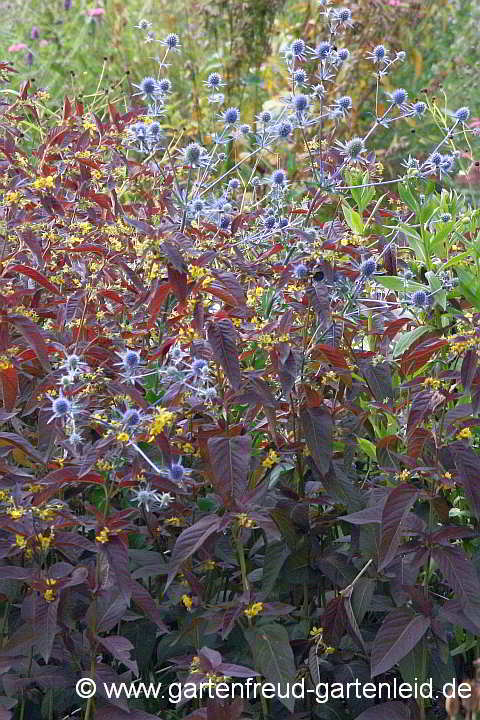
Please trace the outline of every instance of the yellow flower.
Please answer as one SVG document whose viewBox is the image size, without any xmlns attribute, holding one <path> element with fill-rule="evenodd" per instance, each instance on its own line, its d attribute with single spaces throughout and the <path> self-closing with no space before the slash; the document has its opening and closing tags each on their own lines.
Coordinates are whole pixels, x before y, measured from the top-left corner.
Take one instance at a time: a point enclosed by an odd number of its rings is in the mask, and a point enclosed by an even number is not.
<svg viewBox="0 0 480 720">
<path fill-rule="evenodd" d="M 163 432 L 164 429 L 167 424 L 173 421 L 174 417 L 174 413 L 163 408 L 159 408 L 150 425 L 149 432 L 149 442 L 154 442 L 156 436 Z"/>
<path fill-rule="evenodd" d="M 38 543 L 42 551 L 46 551 L 49 549 L 52 542 L 54 538 L 54 535 L 52 534 L 48 536 L 40 534 L 38 536 Z"/>
<path fill-rule="evenodd" d="M 12 204 L 18 201 L 22 196 L 23 195 L 19 192 L 17 191 L 7 192 L 4 198 L 4 202 L 7 204 Z"/>
<path fill-rule="evenodd" d="M 323 633 L 325 628 L 321 627 L 314 626 L 310 632 L 310 636 L 316 638 L 320 637 Z"/>
<path fill-rule="evenodd" d="M 199 673 L 201 670 L 200 665 L 201 661 L 199 656 L 194 656 L 191 663 L 190 668 L 190 673 L 194 673 L 192 674 Z"/>
<path fill-rule="evenodd" d="M 108 542 L 109 540 L 109 529 L 105 527 L 103 529 L 96 537 L 97 542 L 104 544 Z"/>
<path fill-rule="evenodd" d="M 27 544 L 27 541 L 25 537 L 21 535 L 17 534 L 16 536 L 15 545 L 20 548 L 25 548 Z"/>
<path fill-rule="evenodd" d="M 33 183 L 33 187 L 36 189 L 45 189 L 54 187 L 54 175 L 49 176 L 37 178 Z"/>
<path fill-rule="evenodd" d="M 262 612 L 264 608 L 264 604 L 261 602 L 257 602 L 252 604 L 244 610 L 244 614 L 248 617 L 254 617 Z"/>
<path fill-rule="evenodd" d="M 120 442 L 127 442 L 130 440 L 129 435 L 125 432 L 121 432 L 117 434 L 116 439 Z"/>
<path fill-rule="evenodd" d="M 170 525 L 174 527 L 180 527 L 183 525 L 183 521 L 181 518 L 177 517 L 172 517 L 165 520 L 165 525 Z"/>
<path fill-rule="evenodd" d="M 469 439 L 473 437 L 473 435 L 471 429 L 467 427 L 467 428 L 462 429 L 457 435 L 457 439 Z"/>
<path fill-rule="evenodd" d="M 409 471 L 405 470 L 404 469 L 401 473 L 397 474 L 396 478 L 402 482 L 407 482 L 410 476 L 410 475 Z"/>
<path fill-rule="evenodd" d="M 43 596 L 47 602 L 53 602 L 56 598 L 56 592 L 54 588 L 58 581 L 55 579 L 47 578 L 45 582 L 48 588 L 48 589 L 44 591 Z"/>
<path fill-rule="evenodd" d="M 279 454 L 277 453 L 273 450 L 269 450 L 268 456 L 263 460 L 262 465 L 262 466 L 266 468 L 270 468 L 272 467 L 279 462 L 280 458 Z"/>
<path fill-rule="evenodd" d="M 245 513 L 241 513 L 236 516 L 236 519 L 239 527 L 250 528 L 256 527 L 256 523 L 253 519 L 248 517 L 249 516 Z"/>
<path fill-rule="evenodd" d="M 13 519 L 18 519 L 22 518 L 25 514 L 26 512 L 24 508 L 15 508 L 14 506 L 14 508 L 7 511 L 7 514 Z"/>
<path fill-rule="evenodd" d="M 190 611 L 193 605 L 193 603 L 192 599 L 189 595 L 185 594 L 181 596 L 181 600 L 183 604 L 188 611 Z"/>
</svg>

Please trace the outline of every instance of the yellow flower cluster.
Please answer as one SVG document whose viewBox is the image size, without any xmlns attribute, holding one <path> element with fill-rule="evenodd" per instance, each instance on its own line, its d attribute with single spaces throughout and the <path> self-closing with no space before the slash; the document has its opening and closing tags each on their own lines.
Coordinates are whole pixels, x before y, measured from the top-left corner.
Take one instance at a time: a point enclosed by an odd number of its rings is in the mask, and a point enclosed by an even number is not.
<svg viewBox="0 0 480 720">
<path fill-rule="evenodd" d="M 151 422 L 149 429 L 149 435 L 148 442 L 154 442 L 156 436 L 162 433 L 167 424 L 173 421 L 174 417 L 174 413 L 163 408 L 159 408 Z"/>
<path fill-rule="evenodd" d="M 265 291 L 264 287 L 256 287 L 247 291 L 247 300 L 246 302 L 247 306 L 251 307 L 255 306 L 256 302 L 262 297 Z"/>
<path fill-rule="evenodd" d="M 183 604 L 188 611 L 190 611 L 193 605 L 193 601 L 191 597 L 189 595 L 185 594 L 181 596 L 181 600 Z"/>
<path fill-rule="evenodd" d="M 264 606 L 265 605 L 261 602 L 257 602 L 250 605 L 244 610 L 244 614 L 248 617 L 254 617 L 263 612 Z"/>
<path fill-rule="evenodd" d="M 271 468 L 280 461 L 280 455 L 275 451 L 271 449 L 268 453 L 268 456 L 263 460 L 262 465 L 264 467 L 269 469 Z"/>
<path fill-rule="evenodd" d="M 203 280 L 205 285 L 214 281 L 214 277 L 209 273 L 207 268 L 194 265 L 190 265 L 188 269 L 189 274 L 192 279 L 196 281 Z"/>
<path fill-rule="evenodd" d="M 430 388 L 435 390 L 439 389 L 442 385 L 441 381 L 435 378 L 431 377 L 427 377 L 422 381 L 422 385 L 425 387 Z"/>
<path fill-rule="evenodd" d="M 256 522 L 245 513 L 241 513 L 236 516 L 236 520 L 239 527 L 248 528 L 252 528 L 256 527 Z"/>
<path fill-rule="evenodd" d="M 109 529 L 105 527 L 96 535 L 96 539 L 98 543 L 104 544 L 108 542 L 109 540 Z"/>
<path fill-rule="evenodd" d="M 33 187 L 38 190 L 42 190 L 52 188 L 54 187 L 54 181 L 55 179 L 53 175 L 49 175 L 51 176 L 41 177 L 36 179 L 33 183 Z"/>
<path fill-rule="evenodd" d="M 467 428 L 464 428 L 456 435 L 457 439 L 469 439 L 473 437 L 473 434 L 470 428 L 466 427 Z"/>
<path fill-rule="evenodd" d="M 181 519 L 183 518 L 176 517 L 172 517 L 165 520 L 165 525 L 169 525 L 175 527 L 181 527 L 184 523 L 185 522 Z"/>
<path fill-rule="evenodd" d="M 0 371 L 7 370 L 13 367 L 13 365 L 9 357 L 5 355 L 1 355 L 0 358 Z"/>
<path fill-rule="evenodd" d="M 116 437 L 117 441 L 124 443 L 125 443 L 129 442 L 130 438 L 128 434 L 129 433 L 123 432 L 119 432 Z"/>
<path fill-rule="evenodd" d="M 56 598 L 56 592 L 54 588 L 58 581 L 55 579 L 51 579 L 49 578 L 45 580 L 47 587 L 43 594 L 44 598 L 48 603 L 53 602 Z"/>
</svg>

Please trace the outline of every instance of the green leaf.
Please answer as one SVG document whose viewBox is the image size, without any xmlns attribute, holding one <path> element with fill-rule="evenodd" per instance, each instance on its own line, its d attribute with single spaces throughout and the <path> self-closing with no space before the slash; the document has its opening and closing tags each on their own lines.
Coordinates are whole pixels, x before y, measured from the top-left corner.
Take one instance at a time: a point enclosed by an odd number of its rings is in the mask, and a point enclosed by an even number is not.
<svg viewBox="0 0 480 720">
<path fill-rule="evenodd" d="M 408 207 L 416 212 L 418 208 L 418 202 L 410 186 L 407 182 L 403 183 L 399 182 L 397 187 L 401 199 Z"/>
<path fill-rule="evenodd" d="M 357 438 L 357 443 L 366 454 L 370 458 L 375 461 L 377 460 L 376 450 L 376 446 L 372 442 L 365 438 Z"/>
<path fill-rule="evenodd" d="M 295 701 L 294 697 L 288 697 L 288 687 L 294 680 L 296 672 L 294 657 L 286 628 L 276 623 L 272 623 L 244 631 L 254 659 L 255 669 L 269 681 L 280 687 L 282 695 L 287 697 L 279 698 L 281 703 L 292 713 L 294 709 Z"/>
<path fill-rule="evenodd" d="M 348 225 L 352 231 L 358 234 L 363 234 L 364 224 L 361 215 L 352 209 L 347 205 L 343 205 L 343 211 L 345 219 Z"/>
<path fill-rule="evenodd" d="M 418 290 L 426 290 L 425 285 L 414 281 L 407 281 L 401 277 L 397 276 L 379 276 L 375 278 L 376 282 L 391 290 L 398 292 L 414 292 Z"/>
<path fill-rule="evenodd" d="M 460 283 L 460 287 L 466 299 L 478 310 L 480 310 L 480 281 L 470 272 L 463 268 L 458 268 L 457 273 Z"/>
<path fill-rule="evenodd" d="M 399 339 L 396 344 L 393 351 L 393 358 L 399 358 L 405 351 L 409 349 L 412 344 L 418 340 L 424 335 L 434 330 L 432 327 L 424 325 L 416 328 L 403 334 Z"/>
</svg>

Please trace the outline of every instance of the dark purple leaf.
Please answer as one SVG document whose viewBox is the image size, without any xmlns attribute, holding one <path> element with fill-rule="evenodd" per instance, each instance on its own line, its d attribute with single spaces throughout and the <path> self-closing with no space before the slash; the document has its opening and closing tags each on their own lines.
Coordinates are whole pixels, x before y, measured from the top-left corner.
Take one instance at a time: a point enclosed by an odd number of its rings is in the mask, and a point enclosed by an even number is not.
<svg viewBox="0 0 480 720">
<path fill-rule="evenodd" d="M 422 638 L 430 626 L 430 621 L 426 616 L 416 614 L 405 608 L 397 608 L 388 614 L 384 620 L 373 642 L 371 658 L 371 677 L 375 677 L 388 671 L 410 652 Z"/>
<path fill-rule="evenodd" d="M 459 547 L 447 546 L 437 546 L 432 549 L 432 557 L 447 583 L 456 594 L 456 598 L 460 603 L 465 615 L 480 628 L 480 598 L 478 590 L 479 586 L 479 579 L 474 565 L 463 549 Z"/>
<path fill-rule="evenodd" d="M 136 661 L 131 660 L 130 654 L 134 647 L 128 639 L 117 635 L 114 635 L 106 637 L 101 637 L 97 636 L 98 643 L 110 654 L 117 660 L 126 666 L 138 676 L 138 667 Z"/>
<path fill-rule="evenodd" d="M 316 466 L 322 475 L 326 475 L 329 469 L 333 452 L 333 422 L 331 414 L 325 406 L 319 407 L 305 407 L 300 412 L 300 418 L 303 428 L 307 445 L 310 451 Z"/>
<path fill-rule="evenodd" d="M 234 390 L 239 389 L 241 378 L 241 374 L 238 349 L 236 344 L 237 334 L 235 328 L 229 319 L 222 319 L 214 322 L 210 322 L 207 326 L 207 338 L 213 353 L 216 360 L 221 366 Z"/>
<path fill-rule="evenodd" d="M 202 518 L 192 526 L 183 530 L 177 539 L 174 548 L 173 548 L 165 590 L 168 588 L 183 563 L 197 551 L 213 533 L 218 531 L 222 521 L 222 518 L 215 515 L 209 515 Z"/>
<path fill-rule="evenodd" d="M 407 705 L 399 701 L 392 701 L 373 706 L 361 713 L 355 720 L 410 720 L 411 714 Z"/>
<path fill-rule="evenodd" d="M 149 592 L 138 582 L 131 580 L 132 600 L 157 626 L 161 633 L 167 633 L 168 629 L 163 621 L 161 612 Z"/>
<path fill-rule="evenodd" d="M 379 555 L 379 570 L 385 568 L 394 558 L 400 544 L 402 536 L 406 529 L 405 524 L 408 515 L 418 496 L 418 491 L 416 488 L 403 484 L 390 491 L 383 508 L 382 515 L 381 535 Z"/>
<path fill-rule="evenodd" d="M 470 447 L 462 442 L 454 442 L 449 447 L 452 452 L 454 461 L 458 472 L 458 479 L 464 489 L 471 509 L 477 520 L 480 520 L 480 456 Z"/>
<path fill-rule="evenodd" d="M 106 543 L 102 546 L 108 560 L 110 571 L 115 577 L 117 582 L 116 586 L 127 603 L 129 602 L 132 590 L 131 585 L 131 579 L 129 570 L 128 549 L 126 545 L 119 538 L 114 536 Z"/>
<path fill-rule="evenodd" d="M 215 437 L 209 438 L 207 443 L 213 478 L 214 489 L 222 499 L 226 508 L 232 508 L 237 506 L 247 490 L 248 474 L 251 455 L 252 441 L 249 435 L 230 437 Z"/>
<path fill-rule="evenodd" d="M 462 362 L 461 371 L 461 380 L 465 390 L 471 392 L 472 382 L 476 373 L 478 364 L 477 351 L 470 349 L 465 354 Z"/>
</svg>

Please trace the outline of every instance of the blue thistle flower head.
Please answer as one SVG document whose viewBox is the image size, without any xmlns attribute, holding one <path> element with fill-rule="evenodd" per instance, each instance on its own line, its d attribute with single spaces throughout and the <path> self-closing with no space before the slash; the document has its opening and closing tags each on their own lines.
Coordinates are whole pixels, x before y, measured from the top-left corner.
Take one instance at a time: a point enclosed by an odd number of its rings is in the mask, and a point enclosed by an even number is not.
<svg viewBox="0 0 480 720">
<path fill-rule="evenodd" d="M 169 49 L 176 49 L 180 47 L 180 40 L 178 35 L 174 33 L 171 33 L 166 36 L 164 43 Z"/>
<path fill-rule="evenodd" d="M 233 178 L 229 180 L 228 187 L 231 190 L 237 190 L 240 186 L 241 184 L 239 179 L 237 178 Z"/>
<path fill-rule="evenodd" d="M 131 370 L 137 368 L 140 364 L 140 353 L 137 351 L 129 350 L 124 353 L 122 360 L 123 360 L 123 364 L 126 369 Z"/>
<path fill-rule="evenodd" d="M 239 129 L 241 134 L 245 136 L 249 134 L 251 131 L 251 126 L 248 124 L 242 124 Z"/>
<path fill-rule="evenodd" d="M 141 420 L 141 415 L 139 411 L 135 409 L 129 409 L 123 413 L 122 418 L 122 423 L 128 427 L 135 427 L 140 424 Z"/>
<path fill-rule="evenodd" d="M 358 137 L 355 137 L 340 146 L 344 154 L 352 159 L 358 159 L 361 155 L 361 154 L 365 149 L 364 143 L 362 138 Z"/>
<path fill-rule="evenodd" d="M 307 96 L 302 94 L 294 96 L 293 103 L 295 109 L 298 114 L 300 114 L 306 111 L 309 105 L 309 100 Z"/>
<path fill-rule="evenodd" d="M 443 213 L 440 217 L 441 222 L 446 223 L 450 221 L 452 217 L 450 213 Z"/>
<path fill-rule="evenodd" d="M 192 373 L 196 376 L 201 376 L 205 371 L 208 367 L 208 363 L 204 359 L 200 358 L 197 358 L 192 361 L 191 367 Z"/>
<path fill-rule="evenodd" d="M 453 169 L 455 164 L 455 160 L 453 156 L 443 156 L 440 165 L 441 172 L 446 173 L 450 173 Z"/>
<path fill-rule="evenodd" d="M 53 399 L 51 407 L 55 417 L 64 417 L 70 413 L 72 408 L 72 403 L 66 398 L 60 395 L 60 397 Z"/>
<path fill-rule="evenodd" d="M 184 478 L 185 474 L 185 470 L 181 464 L 182 463 L 172 463 L 168 470 L 168 475 L 170 480 L 177 483 L 181 483 Z"/>
<path fill-rule="evenodd" d="M 440 152 L 434 152 L 430 157 L 430 163 L 438 167 L 441 164 L 443 157 Z"/>
<path fill-rule="evenodd" d="M 226 230 L 230 227 L 231 221 L 229 217 L 227 216 L 223 216 L 220 221 L 219 226 L 221 230 Z"/>
<path fill-rule="evenodd" d="M 258 117 L 259 121 L 263 123 L 263 124 L 267 124 L 272 121 L 272 116 L 271 112 L 267 111 L 262 111 L 259 115 Z"/>
<path fill-rule="evenodd" d="M 210 73 L 207 79 L 206 84 L 210 89 L 215 90 L 222 86 L 222 76 L 217 72 L 213 72 L 211 73 Z"/>
<path fill-rule="evenodd" d="M 277 133 L 278 137 L 285 139 L 289 137 L 291 135 L 293 128 L 292 124 L 288 122 L 284 122 L 279 125 L 277 129 Z"/>
<path fill-rule="evenodd" d="M 226 125 L 233 125 L 238 122 L 240 116 L 240 112 L 238 108 L 234 107 L 229 107 L 223 114 L 223 120 Z"/>
<path fill-rule="evenodd" d="M 192 210 L 197 213 L 199 213 L 203 211 L 204 207 L 204 203 L 201 199 L 197 199 L 192 202 Z"/>
<path fill-rule="evenodd" d="M 308 268 L 305 264 L 301 263 L 298 264 L 294 266 L 293 272 L 294 276 L 298 279 L 303 279 L 308 276 L 309 272 Z"/>
<path fill-rule="evenodd" d="M 326 41 L 323 41 L 316 47 L 314 53 L 315 57 L 322 60 L 327 58 L 330 54 L 332 50 L 332 47 L 330 43 Z"/>
<path fill-rule="evenodd" d="M 281 187 L 285 185 L 286 184 L 287 176 L 284 170 L 281 169 L 275 170 L 272 175 L 272 184 Z"/>
<path fill-rule="evenodd" d="M 198 165 L 201 161 L 204 155 L 204 149 L 197 143 L 193 142 L 188 145 L 184 150 L 183 155 L 184 153 L 185 162 L 189 165 Z"/>
<path fill-rule="evenodd" d="M 347 24 L 351 23 L 352 17 L 352 11 L 348 8 L 342 8 L 334 11 L 335 17 L 340 23 Z"/>
<path fill-rule="evenodd" d="M 303 39 L 297 39 L 292 42 L 291 47 L 291 51 L 295 57 L 301 57 L 305 51 L 306 47 L 305 43 Z"/>
<path fill-rule="evenodd" d="M 288 226 L 289 224 L 288 218 L 280 218 L 278 222 L 278 225 L 280 229 L 282 229 Z"/>
<path fill-rule="evenodd" d="M 374 62 L 379 62 L 383 61 L 386 57 L 387 53 L 387 51 L 384 45 L 380 44 L 376 46 L 375 46 L 372 52 L 372 57 L 373 55 Z"/>
<path fill-rule="evenodd" d="M 422 116 L 425 112 L 427 108 L 427 104 L 421 101 L 419 101 L 413 104 L 413 111 L 415 116 Z"/>
<path fill-rule="evenodd" d="M 141 91 L 145 96 L 149 97 L 153 97 L 158 91 L 158 84 L 154 77 L 144 77 L 139 86 Z"/>
<path fill-rule="evenodd" d="M 372 258 L 365 260 L 362 264 L 360 268 L 361 274 L 365 277 L 369 277 L 375 273 L 377 269 L 376 261 Z"/>
<path fill-rule="evenodd" d="M 348 111 L 352 106 L 352 100 L 350 96 L 343 96 L 338 99 L 337 98 L 336 105 L 343 111 Z"/>
<path fill-rule="evenodd" d="M 294 80 L 297 85 L 301 85 L 305 84 L 308 78 L 307 73 L 302 69 L 298 69 L 300 70 L 296 70 L 293 76 Z"/>
<path fill-rule="evenodd" d="M 165 95 L 169 93 L 171 91 L 172 85 L 171 81 L 167 78 L 162 78 L 162 79 L 158 81 L 158 89 L 161 94 Z"/>
<path fill-rule="evenodd" d="M 349 58 L 350 54 L 349 50 L 346 48 L 345 48 L 338 50 L 337 55 L 337 56 L 341 62 L 344 62 Z"/>
<path fill-rule="evenodd" d="M 427 303 L 427 294 L 422 290 L 417 290 L 412 296 L 412 302 L 415 306 L 420 308 L 424 307 Z"/>
<path fill-rule="evenodd" d="M 394 104 L 399 106 L 405 103 L 408 97 L 406 90 L 402 88 L 398 88 L 390 94 L 390 99 Z"/>
<path fill-rule="evenodd" d="M 464 123 L 469 119 L 470 115 L 470 109 L 466 106 L 459 108 L 455 113 L 455 117 L 459 122 Z"/>
<path fill-rule="evenodd" d="M 276 223 L 276 219 L 274 215 L 269 215 L 264 219 L 264 224 L 266 229 L 270 230 L 274 228 Z"/>
</svg>

